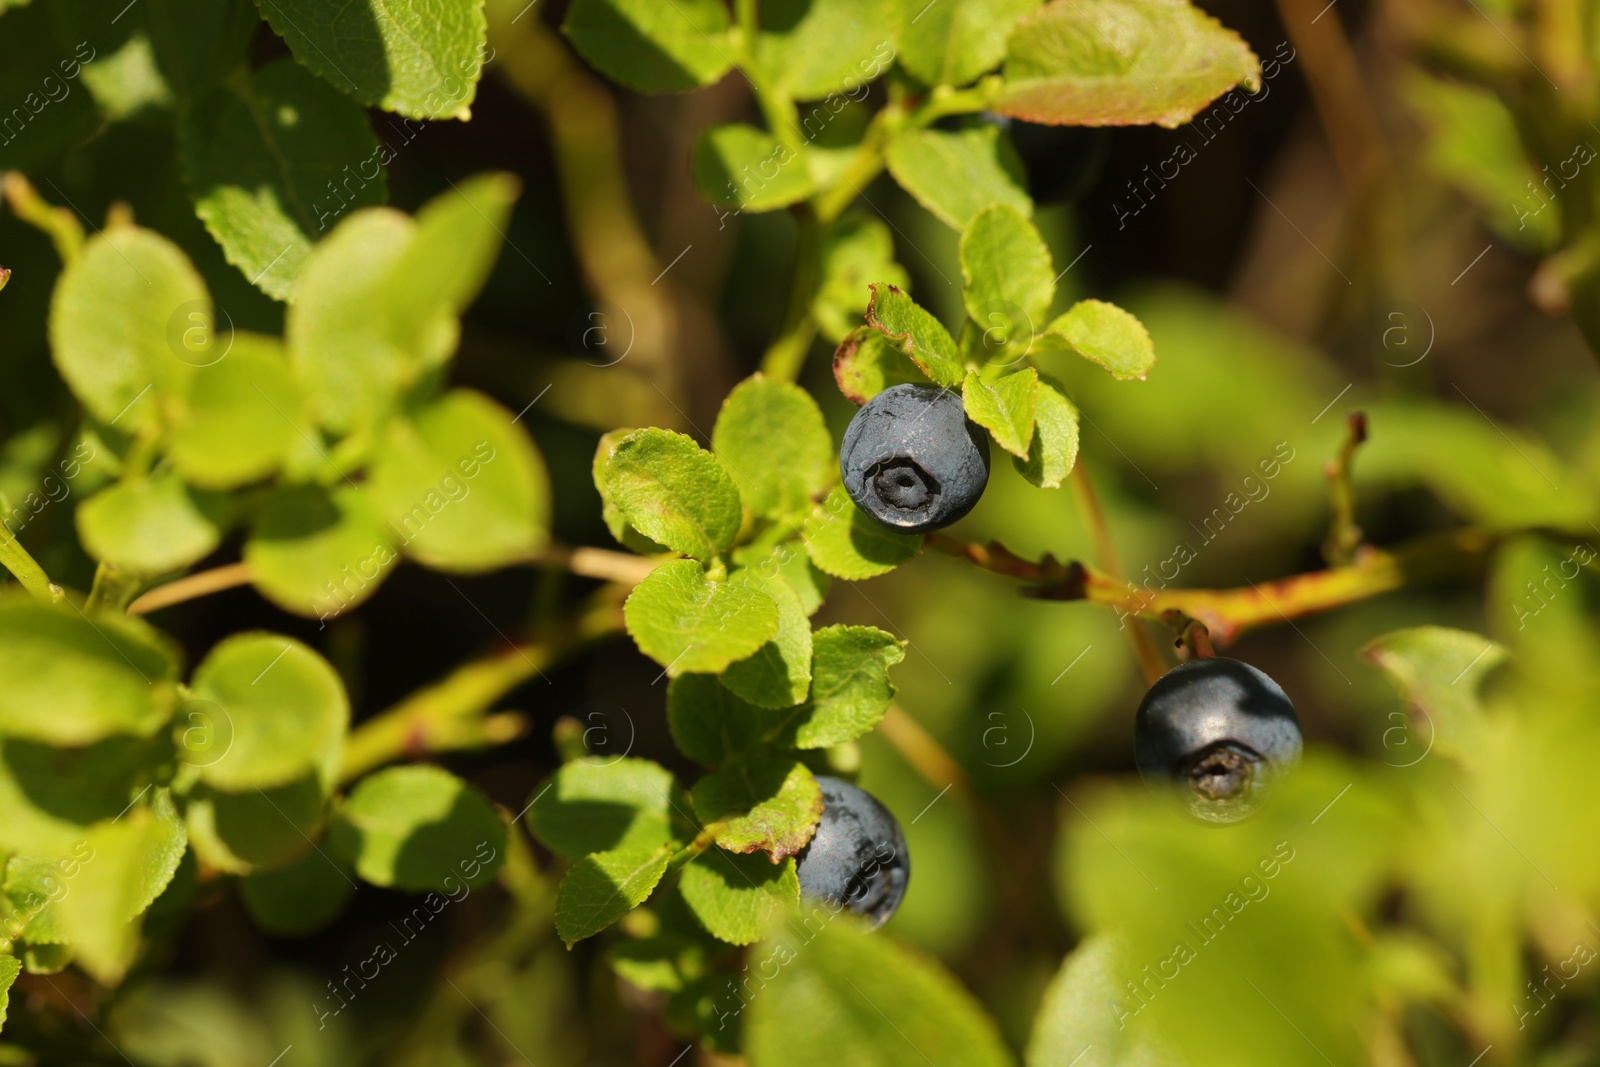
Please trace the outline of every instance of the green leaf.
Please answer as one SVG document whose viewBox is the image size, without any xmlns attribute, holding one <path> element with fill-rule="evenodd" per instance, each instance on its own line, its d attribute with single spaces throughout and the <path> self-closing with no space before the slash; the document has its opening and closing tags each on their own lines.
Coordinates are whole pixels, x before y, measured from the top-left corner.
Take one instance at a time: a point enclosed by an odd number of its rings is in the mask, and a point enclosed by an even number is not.
<svg viewBox="0 0 1600 1067">
<path fill-rule="evenodd" d="M 704 970 L 705 938 L 670 932 L 653 936 L 616 942 L 608 947 L 605 957 L 617 975 L 639 989 L 651 992 L 676 993 L 683 991 L 694 977 Z"/>
<path fill-rule="evenodd" d="M 775 866 L 763 857 L 733 853 L 713 847 L 683 868 L 680 890 L 691 911 L 709 933 L 721 940 L 737 945 L 751 945 L 799 904 L 800 888 L 793 858 Z"/>
<path fill-rule="evenodd" d="M 1037 331 L 1042 329 L 1055 294 L 1054 273 L 1049 251 L 1038 231 L 1026 216 L 1003 204 L 994 204 L 975 215 L 962 234 L 959 251 L 965 282 L 962 299 L 970 317 L 984 333 L 985 345 L 1012 349 L 1020 356 L 1026 354 Z"/>
<path fill-rule="evenodd" d="M 765 708 L 783 708 L 798 704 L 805 699 L 810 686 L 812 666 L 812 633 L 809 620 L 799 595 L 781 577 L 767 579 L 747 568 L 736 572 L 732 580 L 743 581 L 772 599 L 778 607 L 779 626 L 774 637 L 749 657 L 729 665 L 722 674 L 722 683 L 731 691 L 749 702 Z"/>
<path fill-rule="evenodd" d="M 70 879 L 80 869 L 82 860 L 94 855 L 87 841 L 80 836 L 74 854 L 69 856 L 64 849 L 60 858 L 50 859 L 21 855 L 10 856 L 5 865 L 4 891 L 6 910 L 3 926 L 6 936 L 13 941 L 21 939 L 35 945 L 64 945 L 68 941 L 59 924 L 55 904 L 70 891 Z"/>
<path fill-rule="evenodd" d="M 354 486 L 342 485 L 330 490 L 315 486 L 288 486 L 276 490 L 263 507 L 242 549 L 254 586 L 261 594 L 284 610 L 310 617 L 338 615 L 369 598 L 398 561 L 389 530 L 375 512 L 367 494 Z"/>
<path fill-rule="evenodd" d="M 1166 1061 L 1170 1057 L 1158 1057 L 1141 1045 L 1142 1028 L 1116 1025 L 1119 1017 L 1107 1007 L 1126 995 L 1121 975 L 1134 973 L 1120 955 L 1114 940 L 1104 934 L 1085 939 L 1065 960 L 1045 991 L 1043 1001 L 1035 1018 L 1026 1056 L 1026 1067 L 1140 1067 Z"/>
<path fill-rule="evenodd" d="M 1570 464 L 1548 446 L 1515 428 L 1503 428 L 1457 393 L 1457 405 L 1408 401 L 1367 406 L 1372 439 L 1364 446 L 1353 471 L 1358 494 L 1376 487 L 1424 485 L 1455 513 L 1491 529 L 1502 530 L 1530 527 L 1583 528 L 1600 507 L 1600 494 L 1586 472 Z"/>
<path fill-rule="evenodd" d="M 888 633 L 870 626 L 836 625 L 817 630 L 814 636 L 813 673 L 810 699 L 792 733 L 794 747 L 805 749 L 825 748 L 855 739 L 871 731 L 883 718 L 897 690 L 888 677 L 888 668 L 903 661 L 905 644 Z"/>
<path fill-rule="evenodd" d="M 176 571 L 200 560 L 216 549 L 222 537 L 221 512 L 226 500 L 190 489 L 175 473 L 165 472 L 143 479 L 113 483 L 81 503 L 74 516 L 77 530 L 86 552 L 93 558 L 134 573 L 155 575 Z"/>
<path fill-rule="evenodd" d="M 807 199 L 816 190 L 812 176 L 796 154 L 767 132 L 743 123 L 731 123 L 707 128 L 697 137 L 691 159 L 692 175 L 701 194 L 714 205 L 760 213 L 784 207 Z"/>
<path fill-rule="evenodd" d="M 1028 457 L 1033 437 L 1038 374 L 1033 368 L 1028 367 L 987 382 L 977 371 L 968 371 L 963 387 L 963 403 L 968 418 L 989 430 L 996 443 L 1016 457 L 1024 459 Z"/>
<path fill-rule="evenodd" d="M 1278 782 L 1271 800 L 1246 821 L 1223 827 L 1201 825 L 1173 814 L 1170 801 L 1137 782 L 1110 784 L 1078 796 L 1057 857 L 1058 876 L 1075 928 L 1116 933 L 1119 948 L 1115 999 L 1086 1006 L 1103 1014 L 1101 1024 L 1135 1037 L 1152 1052 L 1180 1049 L 1193 1067 L 1229 1067 L 1304 1063 L 1315 1047 L 1336 1064 L 1367 1062 L 1370 1050 L 1363 1037 L 1376 1022 L 1371 971 L 1341 915 L 1370 913 L 1395 877 L 1395 861 L 1437 830 L 1424 829 L 1403 844 L 1395 838 L 1407 830 L 1407 819 L 1381 779 L 1308 751 L 1294 774 Z M 1484 826 L 1501 854 L 1514 856 L 1494 831 Z M 1147 973 L 1162 976 L 1163 985 L 1141 986 Z"/>
<path fill-rule="evenodd" d="M 779 632 L 779 609 L 771 597 L 740 582 L 710 580 L 693 560 L 674 560 L 657 567 L 631 593 L 624 605 L 624 624 L 642 651 L 664 667 L 669 678 L 685 673 L 718 673 L 732 663 L 752 655 Z"/>
<path fill-rule="evenodd" d="M 831 437 L 817 403 L 799 386 L 758 374 L 737 385 L 724 402 L 712 433 L 712 449 L 733 477 L 744 506 L 763 518 L 782 518 L 806 513 L 836 478 L 837 466 Z"/>
<path fill-rule="evenodd" d="M 1002 92 L 995 111 L 1032 122 L 1067 125 L 1114 126 L 1154 123 L 1171 129 L 1185 122 L 1215 98 L 1242 83 L 1253 92 L 1260 84 L 1259 60 L 1240 37 L 1185 0 L 1055 0 L 1019 21 L 1009 40 Z"/>
<path fill-rule="evenodd" d="M 712 766 L 721 766 L 755 745 L 784 716 L 746 701 L 721 683 L 717 676 L 708 674 L 682 674 L 669 683 L 667 694 L 667 721 L 674 743 L 685 756 Z"/>
<path fill-rule="evenodd" d="M 728 549 L 737 534 L 741 519 L 740 495 L 726 471 L 688 436 L 650 427 L 630 434 L 615 445 L 606 464 L 605 490 L 625 521 L 650 539 L 698 559 L 708 559 Z"/>
<path fill-rule="evenodd" d="M 558 935 L 568 946 L 608 928 L 648 898 L 666 871 L 674 848 L 668 845 L 655 848 L 631 848 L 593 853 L 578 861 L 563 878 L 557 893 L 555 920 Z"/>
<path fill-rule="evenodd" d="M 895 62 L 894 37 L 887 23 L 890 0 L 768 0 L 760 6 L 760 30 L 755 41 L 755 59 L 761 70 L 773 79 L 776 87 L 795 100 L 816 100 L 838 92 L 853 96 Z"/>
<path fill-rule="evenodd" d="M 965 375 L 955 343 L 946 329 L 933 315 L 912 301 L 910 297 L 892 285 L 873 283 L 866 319 L 867 325 L 882 332 L 893 345 L 905 354 L 920 371 L 936 384 L 948 388 L 960 384 Z"/>
<path fill-rule="evenodd" d="M 794 541 L 786 541 L 778 547 L 770 558 L 776 561 L 777 572 L 800 597 L 802 605 L 808 616 L 815 615 L 825 599 L 832 581 L 832 577 L 818 569 L 803 549 L 802 545 Z M 770 567 L 768 563 L 756 563 L 757 567 Z"/>
<path fill-rule="evenodd" d="M 172 748 L 167 738 L 159 735 L 147 739 L 116 735 L 83 747 L 63 748 L 13 737 L 0 740 L 0 809 L 7 813 L 0 825 L 0 849 L 46 857 L 65 856 L 81 843 L 85 830 L 93 824 L 113 819 L 150 788 L 161 766 L 171 759 Z"/>
<path fill-rule="evenodd" d="M 1050 323 L 1041 343 L 1044 349 L 1055 348 L 1070 351 L 1103 367 L 1119 380 L 1144 379 L 1156 361 L 1154 346 L 1149 334 L 1138 318 L 1114 304 L 1094 299 L 1080 301 Z"/>
<path fill-rule="evenodd" d="M 1420 121 L 1425 133 L 1421 154 L 1432 173 L 1465 193 L 1485 214 L 1496 234 L 1522 247 L 1541 250 L 1549 247 L 1560 231 L 1561 212 L 1559 200 L 1537 192 L 1542 175 L 1523 146 L 1514 115 L 1503 100 L 1490 89 L 1434 77 L 1410 66 L 1399 83 L 1400 97 Z M 1594 148 L 1579 142 L 1566 162 L 1580 165 L 1594 158 Z"/>
<path fill-rule="evenodd" d="M 610 80 L 643 92 L 686 91 L 715 83 L 730 69 L 736 48 L 730 40 L 727 10 L 719 0 L 678 0 L 666 5 L 654 0 L 573 0 L 562 28 L 580 54 Z"/>
<path fill-rule="evenodd" d="M 80 79 L 108 121 L 119 122 L 171 107 L 174 96 L 158 70 L 151 41 L 145 32 L 130 26 L 130 34 L 119 43 L 106 47 L 94 60 L 84 66 Z"/>
<path fill-rule="evenodd" d="M 494 263 L 519 185 L 511 175 L 490 173 L 461 183 L 425 204 L 414 221 L 397 212 L 374 207 L 353 212 L 313 249 L 297 283 L 285 325 L 290 362 L 324 426 L 336 434 L 375 428 L 398 406 L 401 396 L 433 376 L 454 352 L 459 338 L 459 317 L 485 282 Z"/>
<path fill-rule="evenodd" d="M 168 788 L 157 787 L 151 794 L 147 810 L 154 814 L 155 831 L 150 834 L 136 877 L 135 914 L 143 913 L 165 892 L 177 873 L 187 848 L 187 831 Z"/>
<path fill-rule="evenodd" d="M 22 962 L 13 956 L 2 956 L 0 960 L 0 1025 L 4 1024 L 8 1013 L 9 1005 L 9 992 L 22 968 Z"/>
<path fill-rule="evenodd" d="M 881 281 L 907 291 L 910 287 L 910 276 L 894 259 L 894 244 L 890 229 L 880 218 L 852 214 L 834 223 L 823 236 L 820 255 L 820 283 L 812 304 L 812 312 L 824 336 L 837 345 L 861 325 L 870 297 L 869 283 Z"/>
<path fill-rule="evenodd" d="M 603 434 L 598 442 L 591 466 L 591 477 L 601 499 L 603 520 L 614 538 L 623 545 L 640 554 L 651 555 L 667 553 L 671 550 L 649 539 L 629 525 L 610 495 L 607 485 L 605 472 L 611 456 L 617 445 L 635 431 L 631 429 L 618 429 Z"/>
<path fill-rule="evenodd" d="M 771 547 L 756 542 L 738 547 L 732 556 L 736 566 L 758 573 L 764 580 L 780 579 L 799 596 L 802 607 L 807 616 L 814 615 L 827 595 L 832 580 L 830 576 L 818 570 L 805 553 L 799 539 L 789 538 Z"/>
<path fill-rule="evenodd" d="M 232 635 L 216 645 L 196 669 L 191 684 L 195 698 L 213 703 L 221 720 L 215 727 L 229 741 L 225 751 L 195 762 L 201 779 L 219 789 L 236 792 L 287 785 L 318 769 L 337 765 L 350 717 L 349 703 L 339 676 L 321 656 L 298 641 L 275 634 L 256 632 Z"/>
<path fill-rule="evenodd" d="M 405 340 L 389 334 L 382 312 L 388 297 L 387 280 L 398 268 L 415 234 L 415 223 L 400 212 L 374 207 L 353 213 L 317 244 L 300 271 L 285 322 L 285 338 L 290 364 L 320 423 L 336 434 L 382 422 L 420 372 Z"/>
<path fill-rule="evenodd" d="M 419 409 L 411 419 L 393 419 L 368 471 L 367 492 L 405 554 L 435 569 L 469 573 L 490 570 L 532 557 L 547 541 L 550 505 L 548 477 L 535 445 L 509 412 L 477 392 L 457 389 Z"/>
<path fill-rule="evenodd" d="M 276 472 L 294 450 L 314 433 L 306 414 L 306 406 L 290 376 L 278 339 L 237 331 L 225 357 L 196 371 L 184 403 L 180 406 L 165 446 L 174 467 L 190 485 L 210 489 L 229 489 L 257 481 Z"/>
<path fill-rule="evenodd" d="M 62 933 L 76 950 L 75 962 L 103 985 L 118 984 L 134 958 L 138 943 L 138 917 L 170 879 L 183 852 L 183 828 L 176 820 L 143 806 L 133 808 L 119 820 L 94 827 L 84 836 L 90 852 L 54 909 Z"/>
<path fill-rule="evenodd" d="M 1479 634 L 1436 626 L 1425 626 L 1390 632 L 1366 644 L 1360 654 L 1389 677 L 1405 699 L 1408 718 L 1390 715 L 1392 724 L 1382 735 L 1388 763 L 1405 766 L 1435 750 L 1452 759 L 1474 755 L 1483 729 L 1481 686 L 1489 673 L 1508 658 L 1507 648 Z"/>
<path fill-rule="evenodd" d="M 0 599 L 0 676 L 7 680 L 0 688 L 0 733 L 56 745 L 84 745 L 118 734 L 151 735 L 169 719 L 176 699 L 177 652 L 154 630 L 139 620 L 105 613 L 90 620 L 68 601 L 53 605 L 14 595 Z"/>
<path fill-rule="evenodd" d="M 311 851 L 285 867 L 243 877 L 238 884 L 239 892 L 247 910 L 258 927 L 276 937 L 304 937 L 324 929 L 340 915 L 355 895 L 355 889 L 348 875 L 327 854 Z"/>
<path fill-rule="evenodd" d="M 63 270 L 53 295 L 50 314 L 50 340 L 55 365 L 75 395 L 97 419 L 129 434 L 162 425 L 163 398 L 184 395 L 195 367 L 214 359 L 215 336 L 199 349 L 179 343 L 196 314 L 209 325 L 213 309 L 204 283 L 182 251 L 164 237 L 138 227 L 119 225 L 97 234 L 86 243 L 82 259 Z"/>
<path fill-rule="evenodd" d="M 1041 376 L 1037 390 L 1033 436 L 1026 459 L 1013 458 L 1016 470 L 1035 485 L 1042 488 L 1058 488 L 1074 468 L 1079 448 L 1079 412 L 1057 383 Z"/>
<path fill-rule="evenodd" d="M 822 812 L 821 789 L 811 771 L 784 752 L 755 751 L 698 781 L 691 792 L 696 815 L 715 832 L 715 841 L 720 847 L 739 853 L 766 851 L 774 863 L 801 850 L 810 841 Z"/>
<path fill-rule="evenodd" d="M 925 208 L 953 229 L 963 230 L 976 214 L 993 203 L 1006 205 L 1025 215 L 1033 210 L 1022 163 L 1003 132 L 993 125 L 984 125 L 957 131 L 921 129 L 905 131 L 891 140 L 886 151 L 887 165 L 895 180 Z"/>
<path fill-rule="evenodd" d="M 434 196 L 416 214 L 416 233 L 387 282 L 396 338 L 422 338 L 418 351 L 421 360 L 428 368 L 441 364 L 452 354 L 458 339 L 460 314 L 470 306 L 489 279 L 509 227 L 512 210 L 521 192 L 520 180 L 508 172 L 487 172 L 451 185 L 451 191 Z"/>
<path fill-rule="evenodd" d="M 314 773 L 286 786 L 238 793 L 223 792 L 203 785 L 191 792 L 185 814 L 191 842 L 198 857 L 208 865 L 233 874 L 246 875 L 292 863 L 314 847 L 310 843 L 323 826 L 328 793 L 319 775 Z"/>
<path fill-rule="evenodd" d="M 314 0 L 256 0 L 259 8 L 277 34 L 285 39 L 296 59 L 345 93 L 366 104 L 414 118 L 469 118 L 486 46 L 486 23 L 481 0 L 363 0 L 331 6 Z"/>
<path fill-rule="evenodd" d="M 972 995 L 935 962 L 900 945 L 884 934 L 865 932 L 857 919 L 819 904 L 802 921 L 781 926 L 751 954 L 774 976 L 756 991 L 745 1020 L 744 1047 L 751 1063 L 767 1067 L 844 1063 L 874 1067 L 929 1062 L 976 1067 L 1008 1067 L 1014 1062 L 996 1027 Z"/>
<path fill-rule="evenodd" d="M 833 371 L 836 383 L 847 398 L 858 405 L 863 405 L 879 393 L 893 385 L 911 382 L 926 383 L 926 379 L 903 353 L 878 330 L 868 326 L 860 326 L 847 335 L 836 350 L 833 360 Z"/>
<path fill-rule="evenodd" d="M 815 509 L 804 530 L 804 544 L 809 557 L 818 569 L 832 576 L 853 581 L 885 574 L 917 553 L 922 543 L 922 535 L 909 535 L 886 529 L 858 510 L 842 487 L 835 487 L 825 502 Z"/>
<path fill-rule="evenodd" d="M 927 85 L 963 85 L 999 65 L 1006 53 L 1006 41 L 1018 17 L 1039 5 L 1040 0 L 940 0 L 932 5 L 925 0 L 896 0 L 900 64 Z"/>
<path fill-rule="evenodd" d="M 539 841 L 558 854 L 574 859 L 599 851 L 652 849 L 672 839 L 673 800 L 678 788 L 670 772 L 652 761 L 630 758 L 608 761 L 593 757 L 566 762 L 533 796 L 525 816 L 530 830 Z"/>
<path fill-rule="evenodd" d="M 414 764 L 380 770 L 362 779 L 335 812 L 329 828 L 329 846 L 352 865 L 361 878 L 373 884 L 411 891 L 456 889 L 462 884 L 475 887 L 490 882 L 505 860 L 506 828 L 487 799 L 474 787 L 436 766 Z"/>
<path fill-rule="evenodd" d="M 53 974 L 65 969 L 72 961 L 74 954 L 73 949 L 67 945 L 41 945 L 29 943 L 22 946 L 22 967 L 30 974 Z M 0 995 L 0 1024 L 3 1024 L 7 997 Z"/>
<path fill-rule="evenodd" d="M 348 208 L 381 205 L 388 197 L 383 165 L 389 150 L 380 148 L 360 105 L 291 59 L 280 59 L 245 77 L 237 78 L 190 109 L 180 128 L 183 164 L 197 213 L 230 262 L 263 291 L 278 299 L 288 299 L 312 247 Z"/>
</svg>

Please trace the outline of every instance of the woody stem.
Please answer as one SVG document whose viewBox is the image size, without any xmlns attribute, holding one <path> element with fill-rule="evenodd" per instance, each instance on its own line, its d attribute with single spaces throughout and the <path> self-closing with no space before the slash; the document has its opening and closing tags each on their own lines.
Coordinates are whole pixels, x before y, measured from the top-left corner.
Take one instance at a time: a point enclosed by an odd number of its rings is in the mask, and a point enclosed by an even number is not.
<svg viewBox="0 0 1600 1067">
<path fill-rule="evenodd" d="M 1049 556 L 1036 563 L 1016 556 L 997 543 L 982 547 L 937 534 L 929 536 L 927 543 L 938 550 L 967 558 L 978 566 L 1031 584 L 1026 595 L 1055 600 L 1082 600 L 1105 604 L 1118 610 L 1119 619 L 1158 619 L 1173 610 L 1205 626 L 1214 645 L 1225 648 L 1245 630 L 1335 609 L 1414 584 L 1471 574 L 1478 570 L 1495 546 L 1514 533 L 1495 533 L 1470 527 L 1422 537 L 1387 550 L 1368 546 L 1359 549 L 1350 564 L 1230 589 L 1157 588 L 1134 585 L 1077 562 L 1063 563 Z"/>
</svg>

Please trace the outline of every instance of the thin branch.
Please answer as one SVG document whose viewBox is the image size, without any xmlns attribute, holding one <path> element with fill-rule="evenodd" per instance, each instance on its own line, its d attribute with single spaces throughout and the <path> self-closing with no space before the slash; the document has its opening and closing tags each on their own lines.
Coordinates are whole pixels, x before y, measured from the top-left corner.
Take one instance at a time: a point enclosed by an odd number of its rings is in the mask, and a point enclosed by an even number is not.
<svg viewBox="0 0 1600 1067">
<path fill-rule="evenodd" d="M 160 586 L 136 598 L 126 609 L 129 615 L 142 615 L 183 602 L 247 584 L 252 580 L 247 563 L 239 562 L 185 576 Z"/>
<path fill-rule="evenodd" d="M 1332 498 L 1332 520 L 1329 535 L 1323 546 L 1324 557 L 1330 565 L 1339 566 L 1350 564 L 1362 542 L 1363 534 L 1355 519 L 1355 501 L 1352 479 L 1353 458 L 1357 449 L 1367 438 L 1367 425 L 1364 413 L 1356 412 L 1349 416 L 1347 422 L 1349 432 L 1337 455 L 1326 464 L 1325 474 L 1329 481 Z"/>
<path fill-rule="evenodd" d="M 9 172 L 0 176 L 0 192 L 17 217 L 44 232 L 51 240 L 63 265 L 70 266 L 80 260 L 85 239 L 83 229 L 76 216 L 69 208 L 54 206 L 45 201 L 20 172 Z"/>
<path fill-rule="evenodd" d="M 878 728 L 879 733 L 925 781 L 936 788 L 953 786 L 963 794 L 970 792 L 970 781 L 965 771 L 935 738 L 897 704 L 891 704 Z"/>
<path fill-rule="evenodd" d="M 522 642 L 462 665 L 436 683 L 423 688 L 353 729 L 346 742 L 339 780 L 345 784 L 386 763 L 436 752 L 482 747 L 522 735 L 528 720 L 514 713 L 486 714 L 491 706 L 522 683 L 542 673 L 557 662 L 622 629 L 621 589 L 613 584 L 598 591 L 577 617 L 553 632 Z"/>
<path fill-rule="evenodd" d="M 1108 523 L 1084 460 L 1080 456 L 1071 473 L 1071 480 L 1095 547 L 1096 557 L 1100 566 L 1112 579 L 1120 581 L 1123 574 Z M 1136 620 L 1127 628 L 1137 659 L 1148 681 L 1152 683 L 1166 673 L 1168 664 L 1141 623 Z"/>
<path fill-rule="evenodd" d="M 1171 610 L 1163 614 L 1163 620 L 1176 629 L 1178 633 L 1176 644 L 1186 650 L 1188 659 L 1212 658 L 1216 655 L 1207 626 L 1177 610 Z"/>
<path fill-rule="evenodd" d="M 929 546 L 962 557 L 997 573 L 1031 583 L 1026 595 L 1055 600 L 1085 600 L 1115 607 L 1121 619 L 1160 619 L 1173 610 L 1205 625 L 1214 644 L 1226 647 L 1243 631 L 1337 608 L 1414 584 L 1468 575 L 1480 569 L 1491 550 L 1511 533 L 1493 533 L 1471 527 L 1419 538 L 1387 550 L 1366 546 L 1359 550 L 1351 564 L 1231 589 L 1170 588 L 1150 582 L 1136 586 L 1075 562 L 1063 564 L 1048 556 L 1037 564 L 1024 560 L 998 545 L 969 545 L 941 535 L 928 538 Z"/>
<path fill-rule="evenodd" d="M 632 588 L 660 564 L 660 559 L 586 546 L 571 547 L 552 545 L 526 561 L 532 565 L 566 570 L 576 575 L 612 582 Z M 248 563 L 238 562 L 187 576 L 155 588 L 134 600 L 127 608 L 128 614 L 141 615 L 217 592 L 248 584 L 252 579 Z"/>
<path fill-rule="evenodd" d="M 52 602 L 59 599 L 61 590 L 53 585 L 42 568 L 4 523 L 0 523 L 0 565 L 10 572 L 29 593 L 36 598 Z"/>
<path fill-rule="evenodd" d="M 489 42 L 496 55 L 495 68 L 517 95 L 545 118 L 574 249 L 591 292 L 626 316 L 633 342 L 628 351 L 634 365 L 645 367 L 667 394 L 677 395 L 674 355 L 679 342 L 680 318 L 667 285 L 655 286 L 662 267 L 648 241 L 629 192 L 623 157 L 623 134 L 615 100 L 607 86 L 588 71 L 555 32 L 534 13 L 521 18 L 522 0 L 498 0 L 487 7 Z"/>
<path fill-rule="evenodd" d="M 665 560 L 661 558 L 640 556 L 618 551 L 582 546 L 570 548 L 562 546 L 551 546 L 530 561 L 538 566 L 565 569 L 576 575 L 604 580 L 632 587 L 636 585 Z"/>
</svg>

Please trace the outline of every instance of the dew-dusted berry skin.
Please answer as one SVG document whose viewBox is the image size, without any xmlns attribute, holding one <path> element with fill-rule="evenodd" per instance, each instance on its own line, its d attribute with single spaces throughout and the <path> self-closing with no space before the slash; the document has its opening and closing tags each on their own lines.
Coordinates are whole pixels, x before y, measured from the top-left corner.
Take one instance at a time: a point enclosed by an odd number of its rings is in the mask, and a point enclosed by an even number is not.
<svg viewBox="0 0 1600 1067">
<path fill-rule="evenodd" d="M 990 471 L 988 434 L 967 419 L 959 392 L 908 382 L 885 390 L 859 409 L 846 431 L 841 448 L 840 461 L 843 484 L 857 507 L 882 525 L 902 532 L 920 533 L 950 525 L 968 513 L 983 494 Z"/>
<path fill-rule="evenodd" d="M 1233 659 L 1203 658 L 1180 664 L 1157 680 L 1142 700 L 1135 721 L 1135 758 L 1141 774 L 1149 781 L 1176 784 L 1191 813 L 1205 822 L 1235 822 L 1257 808 L 1268 786 L 1298 761 L 1303 743 L 1296 711 L 1280 686 L 1257 668 Z"/>
<path fill-rule="evenodd" d="M 842 905 L 880 927 L 895 913 L 905 895 L 910 871 L 909 855 L 898 821 L 877 799 L 855 785 L 835 778 L 818 776 L 823 798 L 823 813 L 814 837 L 797 858 L 797 872 L 803 896 Z"/>
</svg>

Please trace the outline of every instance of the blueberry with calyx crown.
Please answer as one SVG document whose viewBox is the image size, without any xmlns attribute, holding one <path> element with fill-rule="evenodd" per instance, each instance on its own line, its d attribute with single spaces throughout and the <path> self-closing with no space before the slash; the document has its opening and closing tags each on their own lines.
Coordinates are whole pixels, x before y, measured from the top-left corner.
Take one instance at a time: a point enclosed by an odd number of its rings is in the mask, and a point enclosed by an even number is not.
<svg viewBox="0 0 1600 1067">
<path fill-rule="evenodd" d="M 857 507 L 883 526 L 903 532 L 920 533 L 950 525 L 968 513 L 981 497 L 990 473 L 988 434 L 966 418 L 960 393 L 930 385 L 907 383 L 885 389 L 860 409 L 847 428 L 841 448 L 840 463 L 844 486 Z"/>
<path fill-rule="evenodd" d="M 1193 816 L 1205 822 L 1223 823 L 1239 821 L 1258 807 L 1268 787 L 1299 760 L 1303 740 L 1295 709 L 1280 686 L 1259 669 L 1236 660 L 1207 657 L 1180 664 L 1157 680 L 1142 700 L 1135 721 L 1135 758 L 1140 771 L 1147 781 L 1175 783 Z"/>
</svg>

